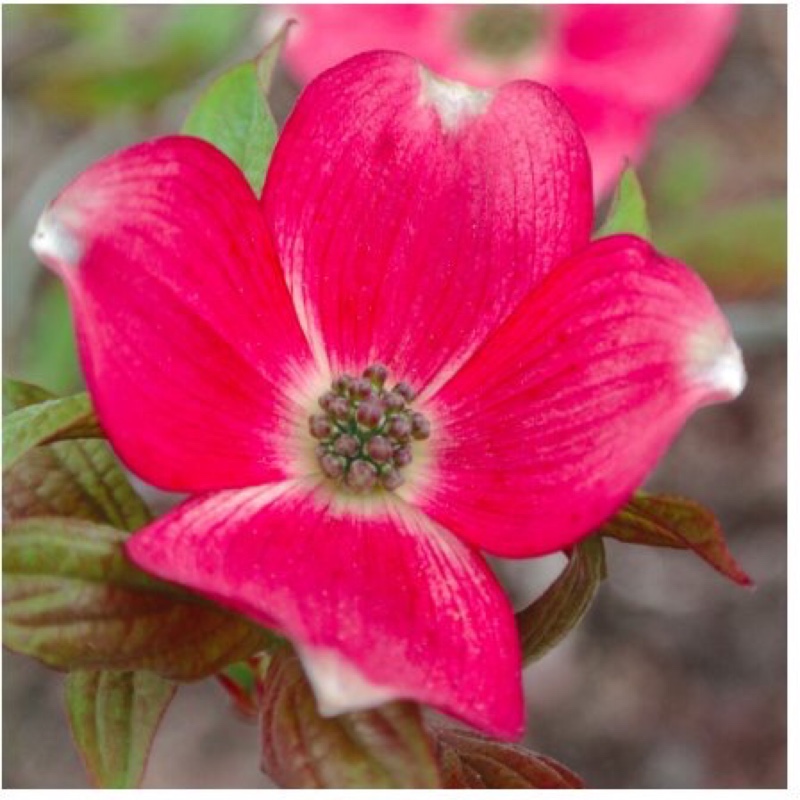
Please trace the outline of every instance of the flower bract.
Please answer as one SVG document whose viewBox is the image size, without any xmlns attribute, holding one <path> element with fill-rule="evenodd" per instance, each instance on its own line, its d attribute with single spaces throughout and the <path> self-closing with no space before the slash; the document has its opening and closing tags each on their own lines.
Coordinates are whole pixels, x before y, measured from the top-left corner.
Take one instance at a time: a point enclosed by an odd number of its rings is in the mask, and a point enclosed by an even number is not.
<svg viewBox="0 0 800 800">
<path fill-rule="evenodd" d="M 646 150 L 657 118 L 688 103 L 709 79 L 731 35 L 736 19 L 736 6 L 724 4 L 644 5 L 638 4 L 544 5 L 522 4 L 461 5 L 455 4 L 381 5 L 309 4 L 273 9 L 266 14 L 270 28 L 276 19 L 286 17 L 298 21 L 288 39 L 285 58 L 294 75 L 304 83 L 329 67 L 361 51 L 377 49 L 400 50 L 418 58 L 441 76 L 483 87 L 494 87 L 517 78 L 539 81 L 554 89 L 578 122 L 592 157 L 595 188 L 597 196 L 612 188 L 627 159 L 637 161 Z"/>
<path fill-rule="evenodd" d="M 524 729 L 520 650 L 510 604 L 481 553 L 518 557 L 556 552 L 585 537 L 626 501 L 697 407 L 736 396 L 745 384 L 741 359 L 725 319 L 695 273 L 634 236 L 620 235 L 591 242 L 592 192 L 588 152 L 573 119 L 550 90 L 525 80 L 482 91 L 440 79 L 406 55 L 377 52 L 358 56 L 325 73 L 307 86 L 276 145 L 261 198 L 255 196 L 238 168 L 213 146 L 193 137 L 169 136 L 129 148 L 99 162 L 75 179 L 45 210 L 32 243 L 39 257 L 63 278 L 72 301 L 85 376 L 102 425 L 125 464 L 151 484 L 193 496 L 130 538 L 126 552 L 145 571 L 189 587 L 288 636 L 295 643 L 324 713 L 338 713 L 402 697 L 424 702 L 502 738 L 517 738 Z"/>
</svg>

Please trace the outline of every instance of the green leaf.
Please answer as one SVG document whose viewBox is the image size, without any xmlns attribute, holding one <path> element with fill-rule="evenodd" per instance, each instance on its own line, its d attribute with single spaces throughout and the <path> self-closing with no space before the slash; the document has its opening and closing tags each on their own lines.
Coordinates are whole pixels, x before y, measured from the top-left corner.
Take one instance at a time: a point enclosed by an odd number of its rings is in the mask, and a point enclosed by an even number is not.
<svg viewBox="0 0 800 800">
<path fill-rule="evenodd" d="M 585 787 L 580 778 L 567 768 L 554 760 L 518 745 L 494 740 L 473 731 L 442 724 L 428 724 L 435 741 L 444 789 L 576 789 Z"/>
<path fill-rule="evenodd" d="M 41 403 L 54 398 L 52 394 L 43 388 L 27 382 L 17 380 L 7 377 L 3 377 L 3 413 L 4 417 L 15 411 L 30 405 Z"/>
<path fill-rule="evenodd" d="M 277 138 L 277 127 L 268 106 L 267 97 L 275 64 L 284 41 L 287 28 L 285 27 L 256 59 L 237 66 L 225 73 L 212 84 L 191 110 L 182 129 L 183 134 L 198 136 L 210 142 L 231 158 L 243 172 L 255 194 L 259 196 L 263 187 L 269 160 Z"/>
<path fill-rule="evenodd" d="M 74 738 L 89 773 L 99 788 L 136 788 L 140 783 L 159 723 L 176 690 L 175 684 L 147 671 L 129 672 L 79 670 L 70 673 L 66 679 L 66 697 L 68 717 Z"/>
<path fill-rule="evenodd" d="M 18 409 L 5 416 L 3 428 L 3 469 L 7 470 L 21 457 L 32 448 L 42 444 L 66 439 L 89 438 L 98 438 L 104 436 L 91 406 L 91 401 L 85 392 L 65 398 L 54 398 Z"/>
<path fill-rule="evenodd" d="M 137 530 L 149 522 L 150 514 L 145 504 L 132 488 L 108 445 L 101 440 L 72 440 L 33 448 L 5 472 L 3 483 L 3 507 L 7 519 L 19 519 L 34 516 L 70 517 L 105 523 L 130 531 Z M 54 396 L 39 387 L 10 379 L 3 379 L 3 411 L 8 414 L 31 405 L 52 400 Z"/>
<path fill-rule="evenodd" d="M 601 535 L 628 543 L 691 550 L 722 574 L 743 587 L 752 585 L 751 579 L 739 566 L 728 549 L 719 523 L 713 513 L 691 500 L 673 496 L 639 493 L 599 531 Z"/>
<path fill-rule="evenodd" d="M 649 240 L 651 236 L 651 231 L 648 219 L 646 204 L 641 185 L 633 168 L 628 166 L 622 174 L 614 194 L 609 212 L 603 225 L 597 233 L 595 238 L 624 233 L 637 235 Z"/>
<path fill-rule="evenodd" d="M 787 207 L 785 199 L 781 198 L 745 204 L 734 207 L 677 218 L 656 228 L 655 240 L 658 247 L 695 268 L 719 297 L 734 299 L 762 296 L 785 290 L 787 278 Z"/>
<path fill-rule="evenodd" d="M 570 549 L 568 564 L 559 577 L 538 599 L 515 615 L 522 648 L 523 663 L 527 664 L 539 659 L 565 637 L 583 618 L 600 584 L 606 576 L 605 554 L 602 540 L 596 536 L 584 540 Z"/>
<path fill-rule="evenodd" d="M 36 658 L 51 667 L 64 670 L 84 669 L 151 670 L 173 680 L 194 680 L 214 674 L 227 665 L 243 659 L 264 648 L 270 642 L 270 634 L 238 616 L 222 610 L 200 597 L 146 575 L 127 560 L 122 545 L 128 534 L 110 527 L 81 520 L 48 517 L 18 520 L 5 526 L 3 541 L 4 642 L 10 649 Z"/>
<path fill-rule="evenodd" d="M 377 709 L 326 718 L 319 716 L 313 694 L 297 659 L 288 648 L 282 648 L 273 657 L 266 671 L 261 712 L 262 747 L 262 767 L 277 785 L 286 788 L 439 788 L 440 780 L 432 744 L 423 726 L 419 707 L 410 703 L 393 703 Z"/>
</svg>

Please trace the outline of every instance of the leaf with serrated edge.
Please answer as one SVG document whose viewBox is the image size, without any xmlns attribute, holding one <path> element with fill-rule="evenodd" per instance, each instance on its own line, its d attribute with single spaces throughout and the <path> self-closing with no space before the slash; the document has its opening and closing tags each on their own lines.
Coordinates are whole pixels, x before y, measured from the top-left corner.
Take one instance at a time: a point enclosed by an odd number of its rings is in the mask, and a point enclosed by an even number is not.
<svg viewBox="0 0 800 800">
<path fill-rule="evenodd" d="M 149 672 L 77 670 L 70 673 L 66 679 L 66 697 L 68 718 L 72 732 L 89 774 L 99 788 L 136 788 L 141 781 L 153 740 L 161 719 L 176 690 L 175 684 Z"/>
<path fill-rule="evenodd" d="M 10 649 L 31 656 L 56 669 L 148 669 L 175 680 L 193 680 L 205 677 L 266 647 L 271 635 L 239 616 L 220 609 L 200 597 L 149 577 L 127 561 L 122 546 L 126 534 L 113 528 L 81 520 L 52 518 L 30 518 L 9 523 L 4 532 L 3 548 L 4 642 Z"/>
<path fill-rule="evenodd" d="M 439 775 L 431 742 L 423 726 L 419 707 L 410 703 L 392 703 L 377 709 L 324 718 L 319 715 L 314 696 L 297 659 L 288 648 L 283 648 L 273 656 L 265 674 L 261 711 L 262 769 L 282 788 L 439 788 Z"/>
<path fill-rule="evenodd" d="M 692 550 L 716 570 L 739 585 L 751 586 L 753 582 L 737 563 L 728 549 L 719 523 L 713 513 L 696 502 L 680 497 L 642 493 L 638 494 L 599 531 L 601 535 L 628 543 L 680 549 Z"/>
<path fill-rule="evenodd" d="M 539 598 L 515 615 L 521 643 L 524 665 L 537 660 L 563 639 L 583 618 L 600 584 L 606 575 L 605 554 L 601 538 L 594 537 L 585 540 L 574 546 L 569 553 L 567 566 L 556 580 Z"/>
<path fill-rule="evenodd" d="M 54 516 L 78 518 L 105 523 L 130 531 L 138 530 L 150 520 L 150 514 L 144 502 L 132 488 L 110 448 L 104 441 L 75 439 L 32 448 L 3 475 L 3 510 L 6 519 L 19 519 L 34 516 Z M 53 399 L 53 395 L 40 387 L 6 378 L 3 382 L 3 409 L 6 414 Z"/>
<path fill-rule="evenodd" d="M 493 740 L 476 732 L 442 724 L 428 724 L 429 728 L 435 741 L 442 774 L 443 787 L 450 789 L 480 788 L 495 789 L 558 789 L 583 788 L 583 783 L 579 777 L 555 760 L 529 750 L 519 745 Z"/>
<path fill-rule="evenodd" d="M 595 238 L 625 233 L 637 235 L 647 240 L 651 239 L 651 229 L 647 214 L 646 203 L 640 183 L 633 168 L 628 166 L 623 172 L 616 188 L 608 215 L 603 225 L 597 233 Z"/>
<path fill-rule="evenodd" d="M 10 413 L 4 417 L 3 434 L 3 471 L 8 469 L 27 452 L 35 446 L 65 439 L 98 438 L 104 436 L 96 418 L 89 397 L 85 392 L 68 397 L 52 399 L 26 406 Z"/>
</svg>

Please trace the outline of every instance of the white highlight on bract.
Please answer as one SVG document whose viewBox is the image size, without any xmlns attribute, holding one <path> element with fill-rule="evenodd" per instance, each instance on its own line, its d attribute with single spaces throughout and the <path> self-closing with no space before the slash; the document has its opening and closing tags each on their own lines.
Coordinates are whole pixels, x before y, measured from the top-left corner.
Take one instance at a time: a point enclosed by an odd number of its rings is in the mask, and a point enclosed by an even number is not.
<svg viewBox="0 0 800 800">
<path fill-rule="evenodd" d="M 441 78 L 423 67 L 420 67 L 420 78 L 421 82 L 420 101 L 425 105 L 432 105 L 437 111 L 446 130 L 456 130 L 465 119 L 484 113 L 494 96 L 493 91 L 478 89 L 465 84 Z"/>
<path fill-rule="evenodd" d="M 323 716 L 329 717 L 341 714 L 375 707 L 397 698 L 396 692 L 389 688 L 374 685 L 352 664 L 335 651 L 327 648 L 308 648 L 296 644 L 297 651 L 316 698 L 319 712 Z"/>
<path fill-rule="evenodd" d="M 53 266 L 65 266 L 75 268 L 79 263 L 83 254 L 83 247 L 80 241 L 64 223 L 52 210 L 48 209 L 41 216 L 30 242 L 30 246 L 38 258 L 43 262 Z"/>
<path fill-rule="evenodd" d="M 689 362 L 691 377 L 712 389 L 714 396 L 732 400 L 740 395 L 748 382 L 741 351 L 729 334 L 722 335 L 717 331 L 705 330 L 698 333 L 690 340 L 689 351 Z"/>
</svg>

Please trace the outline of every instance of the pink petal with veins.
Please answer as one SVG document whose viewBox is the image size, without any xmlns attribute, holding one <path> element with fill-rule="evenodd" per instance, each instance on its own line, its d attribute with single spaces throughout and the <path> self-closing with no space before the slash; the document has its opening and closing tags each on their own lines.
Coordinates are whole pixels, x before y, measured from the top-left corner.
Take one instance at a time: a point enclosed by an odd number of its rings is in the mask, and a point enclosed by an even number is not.
<svg viewBox="0 0 800 800">
<path fill-rule="evenodd" d="M 740 355 L 724 319 L 701 280 L 680 263 L 664 258 L 643 240 L 628 235 L 601 239 L 564 264 L 533 293 L 432 401 L 440 410 L 437 438 L 431 440 L 435 470 L 428 492 L 422 491 L 414 500 L 427 513 L 461 538 L 497 555 L 528 556 L 557 551 L 588 534 L 616 510 L 644 480 L 692 412 L 701 406 L 737 397 L 746 379 Z"/>
<path fill-rule="evenodd" d="M 404 697 L 428 704 L 503 738 L 519 738 L 523 729 L 521 660 L 513 614 L 504 593 L 479 555 L 421 514 L 394 498 L 384 496 L 360 505 L 332 498 L 325 487 L 287 481 L 277 485 L 225 492 L 191 500 L 132 537 L 127 544 L 128 555 L 147 572 L 191 588 L 290 637 L 300 653 L 323 713 L 333 715 Z"/>
<path fill-rule="evenodd" d="M 439 80 L 406 55 L 371 52 L 355 58 L 324 74 L 306 89 L 290 117 L 272 159 L 263 197 L 265 212 L 292 294 L 319 360 L 328 359 L 333 373 L 359 370 L 376 360 L 385 361 L 393 373 L 419 389 L 447 377 L 559 261 L 587 243 L 592 221 L 591 184 L 586 150 L 571 118 L 549 90 L 528 82 L 511 83 L 491 93 Z"/>
<path fill-rule="evenodd" d="M 247 485 L 286 477 L 290 459 L 285 442 L 300 415 L 292 388 L 302 386 L 311 367 L 310 353 L 294 313 L 257 201 L 238 168 L 210 144 L 188 137 L 170 137 L 135 146 L 100 161 L 71 183 L 44 212 L 32 243 L 37 255 L 65 280 L 75 315 L 84 370 L 101 422 L 119 454 L 136 473 L 164 489 L 191 491 Z"/>
</svg>

